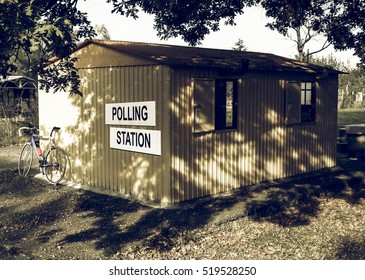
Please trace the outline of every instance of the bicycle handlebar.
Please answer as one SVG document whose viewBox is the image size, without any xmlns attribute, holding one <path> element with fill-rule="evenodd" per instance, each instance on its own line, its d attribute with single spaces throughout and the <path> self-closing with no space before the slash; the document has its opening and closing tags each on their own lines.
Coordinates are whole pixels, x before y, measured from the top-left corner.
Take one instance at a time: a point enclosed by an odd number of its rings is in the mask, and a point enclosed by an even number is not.
<svg viewBox="0 0 365 280">
<path fill-rule="evenodd" d="M 18 130 L 18 132 L 19 136 L 23 136 L 22 133 L 23 130 L 29 130 L 36 131 L 39 129 L 28 127 L 20 127 Z"/>
</svg>

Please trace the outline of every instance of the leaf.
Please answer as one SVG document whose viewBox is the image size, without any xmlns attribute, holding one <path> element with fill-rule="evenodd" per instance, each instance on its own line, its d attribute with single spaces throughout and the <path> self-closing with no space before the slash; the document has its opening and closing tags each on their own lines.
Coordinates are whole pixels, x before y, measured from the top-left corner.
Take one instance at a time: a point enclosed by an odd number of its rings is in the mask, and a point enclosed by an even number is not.
<svg viewBox="0 0 365 280">
<path fill-rule="evenodd" d="M 47 36 L 48 36 L 54 32 L 57 37 L 64 38 L 64 35 L 62 31 L 56 26 L 52 24 L 45 24 L 39 28 L 38 31 L 39 33 L 44 34 Z"/>
<path fill-rule="evenodd" d="M 28 3 L 30 4 L 26 7 L 25 12 L 28 17 L 31 17 L 33 14 L 33 6 L 34 0 L 32 0 Z"/>
</svg>

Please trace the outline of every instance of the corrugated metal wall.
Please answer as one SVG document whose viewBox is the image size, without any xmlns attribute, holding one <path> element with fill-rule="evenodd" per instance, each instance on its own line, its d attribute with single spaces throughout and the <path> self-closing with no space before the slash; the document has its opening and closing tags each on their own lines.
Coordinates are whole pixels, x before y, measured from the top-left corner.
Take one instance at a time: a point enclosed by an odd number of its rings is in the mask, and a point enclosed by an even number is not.
<svg viewBox="0 0 365 280">
<path fill-rule="evenodd" d="M 172 143 L 171 152 L 171 183 L 173 190 L 173 202 L 185 200 L 226 191 L 240 186 L 253 184 L 264 180 L 281 178 L 317 170 L 322 168 L 335 166 L 336 162 L 337 86 L 337 76 L 334 75 L 318 81 L 316 111 L 316 123 L 286 126 L 284 122 L 285 116 L 285 81 L 303 81 L 303 75 L 286 74 L 272 72 L 260 73 L 248 73 L 239 80 L 238 99 L 238 131 L 217 132 L 202 134 L 192 134 L 192 78 L 214 77 L 214 73 L 208 72 L 174 70 L 173 75 L 173 91 L 171 114 Z M 305 79 L 313 79 L 313 77 L 304 76 Z"/>
<path fill-rule="evenodd" d="M 304 76 L 274 72 L 249 72 L 238 80 L 238 129 L 234 131 L 216 132 L 201 134 L 193 134 L 192 78 L 216 78 L 215 73 L 210 71 L 174 69 L 164 66 L 129 66 L 80 69 L 84 97 L 70 96 L 65 93 L 40 93 L 40 124 L 43 129 L 57 125 L 62 127 L 59 144 L 69 153 L 70 163 L 68 178 L 75 182 L 112 190 L 127 195 L 168 203 L 172 203 L 218 193 L 270 179 L 276 179 L 334 166 L 336 161 L 337 87 L 337 76 L 333 75 L 318 81 L 315 124 L 285 125 L 285 81 L 300 81 Z M 157 126 L 145 128 L 161 130 L 162 144 L 162 157 L 109 149 L 109 125 L 105 125 L 105 103 L 135 102 L 134 101 L 156 101 Z"/>
<path fill-rule="evenodd" d="M 67 114 L 72 108 L 80 108 L 73 121 L 62 121 L 62 116 L 59 115 L 61 105 L 56 100 L 60 94 L 67 96 L 66 92 L 52 95 L 45 93 L 42 96 L 48 99 L 49 113 L 43 115 L 40 122 L 43 126 L 53 126 L 47 119 L 47 115 L 57 112 L 59 120 L 58 125 L 62 126 L 60 144 L 69 154 L 70 162 L 70 168 L 67 177 L 74 182 L 116 191 L 126 195 L 132 195 L 140 198 L 166 202 L 170 202 L 170 171 L 169 160 L 170 156 L 169 121 L 170 73 L 169 68 L 162 66 L 133 66 L 131 67 L 115 67 L 84 69 L 78 70 L 83 84 L 80 90 L 84 93 L 84 97 L 72 96 L 67 97 L 68 102 L 63 102 L 65 107 L 63 111 Z M 109 129 L 112 125 L 105 125 L 105 103 L 134 102 L 139 101 L 156 101 L 156 127 L 139 127 L 127 126 L 133 128 L 155 130 L 162 130 L 161 137 L 163 150 L 161 156 L 156 156 L 113 149 L 109 148 Z M 44 110 L 44 104 L 39 110 Z"/>
</svg>

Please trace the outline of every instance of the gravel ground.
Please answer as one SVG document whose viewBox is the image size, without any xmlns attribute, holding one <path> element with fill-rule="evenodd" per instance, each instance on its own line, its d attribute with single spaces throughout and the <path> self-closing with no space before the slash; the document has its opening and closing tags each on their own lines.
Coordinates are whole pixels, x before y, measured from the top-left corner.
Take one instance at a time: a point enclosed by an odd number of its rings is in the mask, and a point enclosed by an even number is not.
<svg viewBox="0 0 365 280">
<path fill-rule="evenodd" d="M 246 187 L 230 193 L 183 203 L 174 208 L 166 209 L 153 208 L 118 197 L 109 196 L 63 186 L 55 187 L 32 177 L 19 177 L 16 172 L 17 160 L 21 147 L 0 148 L 0 240 L 0 259 L 263 259 L 365 259 L 365 160 L 350 161 L 344 156 L 339 157 L 339 169 L 317 173 L 312 176 L 300 177 Z"/>
</svg>

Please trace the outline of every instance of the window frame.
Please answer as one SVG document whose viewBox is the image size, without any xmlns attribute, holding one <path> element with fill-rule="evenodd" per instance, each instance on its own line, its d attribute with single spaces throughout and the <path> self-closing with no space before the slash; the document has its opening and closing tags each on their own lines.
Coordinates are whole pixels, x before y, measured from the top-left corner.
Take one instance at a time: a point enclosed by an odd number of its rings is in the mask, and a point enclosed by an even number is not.
<svg viewBox="0 0 365 280">
<path fill-rule="evenodd" d="M 217 78 L 215 81 L 215 131 L 220 131 L 233 130 L 237 129 L 237 111 L 238 103 L 237 99 L 238 95 L 237 88 L 238 83 L 237 79 Z M 227 116 L 228 118 L 227 109 L 227 98 L 228 82 L 232 82 L 232 99 L 231 103 L 232 109 L 231 116 L 232 122 L 231 120 L 231 125 L 227 125 Z M 222 94 L 221 90 L 219 89 L 220 85 L 219 83 L 225 83 L 225 92 L 223 97 Z M 221 104 L 224 99 L 225 106 Z"/>
<path fill-rule="evenodd" d="M 316 118 L 316 83 L 312 81 L 302 81 L 301 84 L 301 123 L 311 123 L 315 122 Z M 309 115 L 310 115 L 308 119 L 304 119 L 302 115 L 308 114 L 308 112 L 306 112 L 309 108 Z M 310 104 L 307 104 L 307 93 L 310 92 Z M 310 84 L 310 89 L 307 88 L 308 84 Z M 304 93 L 304 105 L 303 102 L 303 91 Z M 304 83 L 304 87 L 303 89 L 303 85 Z"/>
<path fill-rule="evenodd" d="M 193 121 L 192 125 L 194 134 L 214 132 L 221 132 L 237 130 L 238 124 L 238 78 L 223 78 L 220 77 L 216 78 L 192 78 L 193 86 L 192 85 L 193 93 L 192 97 L 193 117 Z M 232 82 L 231 91 L 232 89 L 232 100 L 231 104 L 232 108 L 232 118 L 231 125 L 227 125 L 227 117 L 228 119 L 227 110 L 227 82 Z M 219 85 L 225 83 L 225 89 L 219 88 Z M 213 86 L 206 86 L 211 82 Z M 222 100 L 226 103 L 222 107 Z"/>
<path fill-rule="evenodd" d="M 317 82 L 310 80 L 302 80 L 298 81 L 286 81 L 285 104 L 285 121 L 286 125 L 304 124 L 308 124 L 315 123 L 316 121 L 317 86 Z M 310 104 L 305 104 L 308 100 L 307 93 L 311 92 L 310 93 Z M 310 89 L 307 87 L 309 83 L 311 85 Z"/>
</svg>

